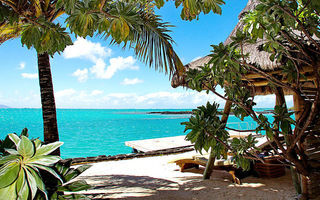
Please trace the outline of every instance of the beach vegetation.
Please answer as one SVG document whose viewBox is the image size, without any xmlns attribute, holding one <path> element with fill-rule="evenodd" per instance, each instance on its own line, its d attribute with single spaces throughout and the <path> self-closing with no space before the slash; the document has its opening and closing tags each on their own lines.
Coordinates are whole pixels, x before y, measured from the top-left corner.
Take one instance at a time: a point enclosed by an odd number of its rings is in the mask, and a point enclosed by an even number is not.
<svg viewBox="0 0 320 200">
<path fill-rule="evenodd" d="M 320 162 L 317 156 L 319 136 L 320 102 L 320 90 L 319 86 L 320 80 L 320 14 L 320 6 L 319 1 L 298 0 L 294 1 L 284 0 L 259 0 L 254 10 L 246 12 L 241 20 L 242 25 L 231 38 L 231 42 L 224 44 L 212 45 L 212 50 L 209 62 L 197 69 L 189 69 L 185 78 L 189 88 L 199 91 L 204 90 L 208 93 L 213 93 L 231 104 L 232 112 L 241 120 L 250 117 L 258 124 L 255 131 L 260 133 L 263 131 L 270 142 L 274 153 L 282 159 L 283 165 L 291 166 L 292 172 L 296 171 L 299 175 L 293 178 L 297 192 L 302 194 L 302 199 L 312 198 L 318 194 L 319 188 L 317 181 L 319 177 Z M 184 123 L 186 130 L 191 130 L 186 138 L 194 142 L 197 150 L 210 148 L 215 152 L 214 156 L 225 157 L 226 152 L 232 152 L 236 163 L 245 170 L 249 166 L 246 159 L 262 161 L 261 155 L 253 153 L 252 149 L 255 148 L 255 140 L 252 136 L 241 139 L 230 139 L 224 129 L 226 125 L 218 115 L 222 114 L 217 111 L 217 104 L 209 104 L 197 108 L 188 122 Z M 257 114 L 254 109 L 256 92 L 259 86 L 259 93 L 273 93 L 276 97 L 276 103 L 273 113 L 273 120 L 269 121 L 264 114 Z M 248 46 L 253 44 L 261 52 L 269 56 L 261 63 L 257 55 L 253 55 L 256 50 L 244 51 Z M 292 113 L 287 107 L 284 94 L 293 94 L 295 107 Z M 248 74 L 258 80 L 260 85 L 264 83 L 263 88 L 247 77 Z M 273 67 L 267 67 L 262 64 L 267 63 L 272 63 Z M 218 90 L 217 86 L 221 87 L 224 91 Z"/>
<path fill-rule="evenodd" d="M 61 53 L 68 45 L 72 45 L 71 34 L 77 37 L 92 37 L 96 35 L 101 36 L 106 39 L 111 38 L 110 44 L 122 45 L 125 48 L 132 48 L 137 57 L 151 67 L 171 74 L 175 71 L 183 71 L 183 65 L 172 46 L 173 41 L 169 34 L 171 25 L 166 22 L 162 22 L 161 17 L 155 14 L 154 8 L 160 8 L 164 5 L 165 1 L 161 0 L 148 1 L 144 0 L 135 0 L 131 1 L 121 0 L 108 1 L 104 0 L 31 0 L 19 0 L 15 1 L 5 0 L 0 0 L 0 44 L 8 40 L 15 38 L 20 37 L 21 43 L 29 49 L 33 48 L 37 51 L 39 82 L 41 93 L 41 98 L 43 118 L 44 136 L 44 142 L 48 143 L 52 142 L 59 141 L 53 86 L 51 74 L 50 59 L 57 53 Z M 221 13 L 220 5 L 224 3 L 222 0 L 214 0 L 208 1 L 204 4 L 196 0 L 175 0 L 176 7 L 182 6 L 181 18 L 188 20 L 196 18 L 201 12 L 206 14 L 210 12 Z M 61 24 L 57 20 L 61 15 L 66 18 L 65 22 Z M 53 154 L 60 155 L 59 147 Z"/>
<path fill-rule="evenodd" d="M 38 139 L 29 139 L 27 129 L 23 129 L 22 134 L 19 136 L 14 133 L 8 135 L 4 141 L 3 146 L 4 152 L 0 157 L 0 199 L 6 199 L 10 200 L 21 199 L 86 199 L 85 196 L 78 194 L 66 194 L 63 192 L 75 192 L 88 189 L 92 187 L 82 180 L 67 183 L 89 168 L 88 164 L 71 170 L 69 162 L 62 164 L 57 162 L 61 160 L 60 156 L 48 155 L 51 153 L 62 145 L 62 142 L 56 142 L 48 144 L 44 144 Z M 10 139 L 11 143 L 6 140 Z"/>
</svg>

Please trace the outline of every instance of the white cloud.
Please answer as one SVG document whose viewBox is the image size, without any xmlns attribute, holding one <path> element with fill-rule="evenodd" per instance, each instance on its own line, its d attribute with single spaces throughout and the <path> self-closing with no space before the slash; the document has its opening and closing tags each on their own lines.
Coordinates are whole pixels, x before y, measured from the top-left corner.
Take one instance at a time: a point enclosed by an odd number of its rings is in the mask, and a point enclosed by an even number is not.
<svg viewBox="0 0 320 200">
<path fill-rule="evenodd" d="M 37 79 L 38 78 L 38 74 L 36 73 L 23 73 L 20 75 L 24 78 L 29 79 Z"/>
<path fill-rule="evenodd" d="M 94 96 L 99 95 L 103 93 L 103 91 L 99 90 L 94 90 L 91 92 L 91 96 Z"/>
<path fill-rule="evenodd" d="M 26 62 L 20 62 L 19 67 L 20 70 L 23 70 L 24 69 L 26 64 L 24 63 Z"/>
<path fill-rule="evenodd" d="M 108 48 L 104 47 L 99 43 L 94 43 L 90 41 L 80 37 L 78 37 L 74 44 L 66 47 L 63 53 L 64 58 L 83 58 L 91 60 L 92 62 L 96 62 L 98 58 L 103 58 L 111 55 L 112 50 Z"/>
<path fill-rule="evenodd" d="M 60 90 L 62 91 L 55 92 L 55 98 L 58 98 L 69 97 L 75 94 L 76 94 L 76 90 L 72 89 L 66 89 L 64 90 Z"/>
<path fill-rule="evenodd" d="M 104 47 L 99 43 L 95 43 L 80 37 L 74 42 L 74 44 L 65 48 L 63 54 L 64 58 L 68 59 L 73 58 L 78 58 L 85 59 L 89 60 L 95 64 L 90 68 L 90 73 L 94 75 L 97 79 L 108 79 L 112 78 L 115 73 L 120 70 L 129 69 L 136 70 L 140 68 L 134 65 L 136 61 L 132 56 L 126 57 L 127 58 L 121 57 L 112 58 L 109 60 L 110 64 L 108 67 L 105 61 L 105 58 L 111 56 L 112 50 L 106 47 Z M 88 79 L 89 71 L 86 67 L 85 69 L 78 69 L 71 75 L 77 77 L 79 82 L 84 82 Z"/>
<path fill-rule="evenodd" d="M 91 68 L 90 69 L 91 73 L 95 75 L 96 78 L 103 79 L 110 79 L 117 71 L 126 69 L 130 69 L 135 70 L 139 69 L 139 67 L 134 65 L 136 61 L 132 56 L 126 57 L 127 58 L 122 57 L 118 56 L 120 57 L 112 58 L 110 60 L 110 65 L 106 67 L 106 63 L 101 59 L 100 58 L 97 60 L 95 65 Z"/>
<path fill-rule="evenodd" d="M 276 99 L 275 95 L 268 95 L 264 96 L 256 96 L 254 99 L 254 101 L 258 104 L 254 107 L 259 108 L 274 108 Z M 289 108 L 293 106 L 293 99 L 292 95 L 288 96 L 285 96 L 286 101 L 288 109 Z"/>
<path fill-rule="evenodd" d="M 125 78 L 122 82 L 121 84 L 126 85 L 134 85 L 139 83 L 143 83 L 143 80 L 141 80 L 137 78 L 131 79 Z"/>
<path fill-rule="evenodd" d="M 86 82 L 88 78 L 88 69 L 86 68 L 82 70 L 80 69 L 78 69 L 71 75 L 77 77 L 78 81 L 81 82 Z"/>
<path fill-rule="evenodd" d="M 208 100 L 209 102 L 215 101 L 219 103 L 222 108 L 225 102 L 215 96 L 211 94 L 200 93 L 192 91 L 190 92 L 168 92 L 166 91 L 143 94 L 129 93 L 111 93 L 103 95 L 103 91 L 99 90 L 95 90 L 89 91 L 82 90 L 78 91 L 73 89 L 65 89 L 67 90 L 58 91 L 55 96 L 58 109 L 59 108 L 105 108 L 109 109 L 130 108 L 135 108 L 139 109 L 148 108 L 195 108 L 200 105 L 206 104 Z"/>
</svg>

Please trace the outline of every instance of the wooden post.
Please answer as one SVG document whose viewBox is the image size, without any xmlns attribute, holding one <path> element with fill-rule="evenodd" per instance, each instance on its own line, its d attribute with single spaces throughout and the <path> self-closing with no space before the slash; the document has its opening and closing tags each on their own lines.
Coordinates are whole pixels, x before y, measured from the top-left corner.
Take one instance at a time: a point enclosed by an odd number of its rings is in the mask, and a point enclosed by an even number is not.
<svg viewBox="0 0 320 200">
<path fill-rule="evenodd" d="M 295 94 L 293 96 L 294 107 L 295 115 L 295 120 L 298 121 L 302 114 L 304 109 L 304 102 L 302 98 L 299 95 Z M 306 176 L 300 174 L 301 185 L 301 189 L 302 199 L 307 199 L 308 193 L 308 181 Z"/>
<path fill-rule="evenodd" d="M 207 162 L 206 168 L 203 175 L 203 179 L 209 179 L 213 170 L 214 166 L 215 158 L 215 156 L 211 148 L 210 153 L 208 163 Z M 223 115 L 221 119 L 222 122 L 225 123 L 227 122 L 230 112 L 232 103 L 231 101 L 226 101 L 226 103 L 224 109 Z"/>
</svg>

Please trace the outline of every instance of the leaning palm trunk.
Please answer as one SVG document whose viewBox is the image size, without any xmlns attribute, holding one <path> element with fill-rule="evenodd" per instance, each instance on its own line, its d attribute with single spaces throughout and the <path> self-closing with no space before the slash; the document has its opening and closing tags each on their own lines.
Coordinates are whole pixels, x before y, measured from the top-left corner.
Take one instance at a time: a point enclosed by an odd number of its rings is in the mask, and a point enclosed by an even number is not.
<svg viewBox="0 0 320 200">
<path fill-rule="evenodd" d="M 50 62 L 48 53 L 44 53 L 42 54 L 38 54 L 38 66 L 39 80 L 41 96 L 42 110 L 43 119 L 44 137 L 44 142 L 47 143 L 53 143 L 51 142 L 59 141 L 58 129 L 57 124 L 56 109 L 54 95 L 52 79 L 51 75 Z M 60 155 L 60 150 L 59 148 L 52 154 L 59 155 Z"/>
</svg>

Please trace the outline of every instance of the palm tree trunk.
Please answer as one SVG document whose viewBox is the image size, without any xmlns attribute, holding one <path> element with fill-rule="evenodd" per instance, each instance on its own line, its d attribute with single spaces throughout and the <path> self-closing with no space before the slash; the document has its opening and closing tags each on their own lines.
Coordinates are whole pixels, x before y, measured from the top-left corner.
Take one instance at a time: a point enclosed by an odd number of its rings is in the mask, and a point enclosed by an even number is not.
<svg viewBox="0 0 320 200">
<path fill-rule="evenodd" d="M 50 65 L 50 61 L 49 56 L 46 52 L 42 54 L 38 54 L 38 66 L 39 80 L 41 96 L 42 110 L 43 119 L 44 137 L 44 141 L 45 143 L 49 143 L 57 141 L 59 141 L 58 129 L 57 124 L 56 109 L 54 95 L 52 79 Z M 60 155 L 60 148 L 51 154 L 57 155 Z"/>
</svg>

